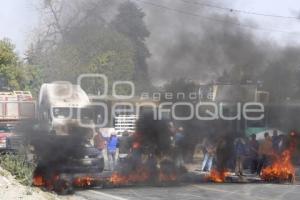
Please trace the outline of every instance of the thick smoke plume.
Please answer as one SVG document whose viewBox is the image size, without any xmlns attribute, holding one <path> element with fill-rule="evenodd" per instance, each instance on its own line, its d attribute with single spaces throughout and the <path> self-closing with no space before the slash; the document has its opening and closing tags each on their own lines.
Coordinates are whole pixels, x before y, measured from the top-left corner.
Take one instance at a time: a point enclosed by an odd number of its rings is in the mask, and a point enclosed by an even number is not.
<svg viewBox="0 0 300 200">
<path fill-rule="evenodd" d="M 65 126 L 68 126 L 69 134 L 65 136 L 56 136 L 52 133 L 47 130 L 47 124 L 36 120 L 24 120 L 17 128 L 17 133 L 21 136 L 25 145 L 29 147 L 31 146 L 34 151 L 36 161 L 39 165 L 40 163 L 53 165 L 63 163 L 68 161 L 68 159 L 73 158 L 83 157 L 85 152 L 85 145 L 90 134 L 92 134 L 89 129 L 79 127 L 74 124 L 69 124 Z"/>
<path fill-rule="evenodd" d="M 137 141 L 140 142 L 144 152 L 149 154 L 164 155 L 169 154 L 171 150 L 171 142 L 170 138 L 171 134 L 168 125 L 167 121 L 161 120 L 154 120 L 153 115 L 153 113 L 147 113 L 143 115 L 142 116 L 137 123 Z"/>
<path fill-rule="evenodd" d="M 182 13 L 141 3 L 139 4 L 146 12 L 146 19 L 151 34 L 148 43 L 152 56 L 149 60 L 149 69 L 152 74 L 153 80 L 170 80 L 183 77 L 203 82 L 214 80 L 222 74 L 224 70 L 243 68 L 243 72 L 250 76 L 256 76 L 268 67 L 272 66 L 276 63 L 280 63 L 281 66 L 292 67 L 299 67 L 299 58 L 298 56 L 300 49 L 295 47 L 283 47 L 271 39 L 272 32 L 261 30 L 267 27 L 261 27 L 250 20 L 244 20 L 238 15 L 228 12 L 219 12 L 213 9 L 199 6 L 196 1 L 166 0 L 161 1 L 151 1 L 151 2 L 184 12 Z M 207 0 L 200 2 L 228 7 L 232 6 L 223 1 L 219 2 Z M 194 14 L 198 16 L 189 16 L 187 13 Z M 274 33 L 277 34 L 285 34 L 283 33 Z M 284 36 L 289 37 L 289 35 Z"/>
<path fill-rule="evenodd" d="M 283 21 L 284 27 L 273 27 L 271 22 L 260 25 L 251 20 L 251 15 L 247 16 L 228 11 L 223 11 L 203 6 L 199 4 L 209 4 L 231 8 L 235 8 L 232 1 L 208 0 L 201 1 L 191 0 L 129 0 L 140 8 L 146 17 L 136 21 L 129 16 L 129 20 L 116 27 L 132 27 L 126 37 L 130 38 L 140 31 L 142 27 L 146 33 L 142 39 L 142 43 L 146 37 L 147 46 L 137 47 L 128 41 L 120 47 L 127 49 L 126 59 L 115 58 L 122 63 L 113 62 L 116 69 L 122 69 L 122 66 L 131 66 L 134 59 L 130 56 L 135 52 L 143 52 L 143 47 L 147 55 L 142 58 L 148 58 L 147 62 L 151 80 L 155 85 L 157 81 L 169 81 L 174 79 L 185 78 L 195 80 L 204 83 L 217 79 L 226 72 L 237 79 L 257 81 L 266 79 L 267 74 L 271 74 L 267 70 L 278 71 L 278 67 L 292 70 L 299 70 L 299 56 L 300 48 L 296 45 L 285 46 L 284 42 L 279 42 L 278 38 L 282 38 L 286 41 L 294 41 L 298 34 L 278 33 L 273 29 L 294 31 L 295 27 L 286 28 L 290 21 Z M 54 79 L 57 78 L 57 74 L 63 74 L 65 79 L 73 80 L 78 74 L 86 72 L 105 73 L 101 64 L 92 62 L 95 55 L 101 55 L 113 50 L 120 49 L 119 42 L 113 43 L 119 35 L 112 35 L 110 28 L 119 12 L 120 5 L 129 1 L 115 0 L 77 0 L 73 2 L 62 0 L 52 6 L 56 9 L 54 13 L 61 14 L 58 22 L 53 14 L 44 14 L 45 21 L 40 32 L 45 32 L 37 46 L 47 47 L 45 51 L 38 48 L 37 52 L 44 51 L 41 57 L 38 52 L 35 57 L 40 58 L 47 57 L 36 64 L 50 66 L 46 69 L 45 74 L 55 74 Z M 53 54 L 46 53 L 50 49 L 60 47 L 59 43 L 63 47 L 60 51 L 55 50 Z M 77 49 L 79 45 L 79 52 L 65 51 L 71 47 Z M 83 66 L 90 66 L 98 66 L 96 71 Z M 67 67 L 73 68 L 65 73 L 60 73 Z M 50 25 L 55 25 L 54 30 L 46 28 Z M 269 19 L 275 23 L 279 19 Z M 148 55 L 147 47 L 149 48 L 151 56 Z M 146 27 L 142 24 L 143 19 L 146 23 Z M 119 75 L 111 78 L 120 79 Z M 106 37 L 105 33 L 113 36 Z M 263 22 L 265 18 L 258 18 Z M 127 79 L 132 76 L 128 74 Z M 148 30 L 151 35 L 148 37 Z M 292 25 L 298 21 L 293 21 Z M 59 73 L 54 73 L 56 69 Z M 105 35 L 98 38 L 101 34 Z M 276 75 L 272 74 L 271 78 Z M 291 91 L 294 93 L 299 91 Z"/>
</svg>

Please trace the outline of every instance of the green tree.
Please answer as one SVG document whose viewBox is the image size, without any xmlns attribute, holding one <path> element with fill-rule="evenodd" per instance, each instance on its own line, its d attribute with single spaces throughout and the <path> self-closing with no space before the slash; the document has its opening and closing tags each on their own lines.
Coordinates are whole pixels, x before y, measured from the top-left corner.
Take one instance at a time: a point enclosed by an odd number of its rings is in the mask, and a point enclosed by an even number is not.
<svg viewBox="0 0 300 200">
<path fill-rule="evenodd" d="M 129 81 L 133 80 L 134 62 L 134 47 L 128 38 L 115 30 L 107 23 L 107 13 L 112 10 L 113 0 L 86 0 L 62 1 L 64 0 L 54 1 L 49 0 L 44 4 L 44 8 L 41 12 L 44 17 L 44 21 L 39 32 L 38 39 L 30 46 L 28 59 L 31 64 L 41 66 L 41 70 L 43 78 L 46 82 L 61 80 L 69 81 L 75 83 L 78 76 L 84 73 L 98 73 L 107 75 L 110 83 L 116 80 L 125 80 Z M 87 80 L 86 86 L 89 92 L 97 93 L 102 84 L 94 80 Z"/>
<path fill-rule="evenodd" d="M 135 53 L 134 60 L 135 68 L 134 79 L 139 85 L 143 85 L 145 87 L 149 87 L 148 67 L 146 59 L 150 57 L 150 53 L 144 41 L 149 37 L 150 33 L 147 28 L 143 19 L 144 19 L 145 15 L 143 11 L 137 7 L 135 3 L 128 1 L 123 3 L 119 7 L 119 13 L 114 19 L 111 24 L 118 32 L 126 36 L 131 41 L 134 46 Z"/>
<path fill-rule="evenodd" d="M 14 45 L 7 39 L 2 39 L 4 40 L 0 40 L 0 86 L 1 88 L 5 88 L 17 90 L 21 89 L 20 82 L 22 78 L 22 74 L 20 69 L 18 65 L 18 58 L 15 52 L 14 51 Z"/>
<path fill-rule="evenodd" d="M 9 39 L 0 40 L 0 89 L 17 90 L 30 90 L 33 94 L 37 94 L 39 88 L 42 81 L 40 75 L 38 68 L 34 66 L 25 63 L 19 59 L 17 54 L 14 51 L 15 46 L 11 43 Z"/>
<path fill-rule="evenodd" d="M 41 75 L 41 71 L 39 66 L 30 65 L 25 63 L 23 63 L 21 70 L 22 76 L 21 83 L 20 81 L 20 86 L 22 90 L 27 90 L 31 91 L 34 96 L 37 96 L 39 92 L 41 86 L 43 82 L 42 76 Z"/>
</svg>

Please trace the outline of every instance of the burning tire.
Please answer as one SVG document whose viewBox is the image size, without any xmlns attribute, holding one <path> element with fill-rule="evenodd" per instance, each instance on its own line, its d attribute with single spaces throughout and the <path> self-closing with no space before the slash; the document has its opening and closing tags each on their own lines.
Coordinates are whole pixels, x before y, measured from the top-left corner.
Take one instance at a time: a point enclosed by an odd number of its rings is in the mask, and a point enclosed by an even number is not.
<svg viewBox="0 0 300 200">
<path fill-rule="evenodd" d="M 58 180 L 54 182 L 53 186 L 53 190 L 58 194 L 60 195 L 64 195 L 73 194 L 74 192 L 74 191 L 71 181 L 70 181 L 63 179 L 58 179 Z"/>
<path fill-rule="evenodd" d="M 92 147 L 86 147 L 82 153 L 71 158 L 63 160 L 57 160 L 50 162 L 42 162 L 41 160 L 35 170 L 33 180 L 33 185 L 39 187 L 43 187 L 50 191 L 54 191 L 60 195 L 65 195 L 73 193 L 75 187 L 80 187 L 80 188 L 93 186 L 94 180 L 88 177 L 93 177 L 94 174 L 98 174 L 102 172 L 104 168 L 104 161 L 102 153 L 96 149 Z M 74 185 L 74 182 L 76 175 L 78 178 L 76 183 L 78 183 Z"/>
</svg>

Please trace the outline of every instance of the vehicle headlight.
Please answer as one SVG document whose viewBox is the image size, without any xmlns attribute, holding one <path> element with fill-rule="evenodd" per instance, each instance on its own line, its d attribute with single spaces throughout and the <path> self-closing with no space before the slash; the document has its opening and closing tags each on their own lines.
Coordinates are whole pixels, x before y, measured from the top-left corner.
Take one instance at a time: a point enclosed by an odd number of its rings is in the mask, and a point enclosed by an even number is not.
<svg viewBox="0 0 300 200">
<path fill-rule="evenodd" d="M 82 159 L 82 163 L 85 165 L 91 165 L 92 164 L 92 160 L 88 159 L 84 159 L 83 161 Z"/>
</svg>

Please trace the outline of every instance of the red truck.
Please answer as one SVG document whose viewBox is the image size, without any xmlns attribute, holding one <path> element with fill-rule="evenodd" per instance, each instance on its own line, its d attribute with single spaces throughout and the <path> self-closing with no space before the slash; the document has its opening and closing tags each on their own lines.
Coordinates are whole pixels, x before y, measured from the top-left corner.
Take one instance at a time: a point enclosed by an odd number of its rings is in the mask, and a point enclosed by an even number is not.
<svg viewBox="0 0 300 200">
<path fill-rule="evenodd" d="M 36 104 L 33 98 L 31 93 L 28 91 L 6 91 L 4 92 L 0 92 L 0 153 L 14 151 L 18 148 L 17 136 L 14 131 L 17 124 L 22 120 L 27 119 L 31 119 L 35 118 L 36 114 Z"/>
</svg>

